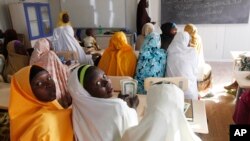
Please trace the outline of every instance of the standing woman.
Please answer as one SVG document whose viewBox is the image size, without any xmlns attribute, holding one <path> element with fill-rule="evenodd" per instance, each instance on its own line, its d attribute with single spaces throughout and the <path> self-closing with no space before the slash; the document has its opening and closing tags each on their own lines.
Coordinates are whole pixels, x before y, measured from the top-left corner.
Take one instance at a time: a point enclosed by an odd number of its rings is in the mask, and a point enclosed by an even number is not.
<svg viewBox="0 0 250 141">
<path fill-rule="evenodd" d="M 163 77 L 165 73 L 166 61 L 167 56 L 164 50 L 160 48 L 161 46 L 161 42 L 160 35 L 154 32 L 152 32 L 145 37 L 144 42 L 140 51 L 138 60 L 137 65 L 136 71 L 135 78 L 138 82 L 138 86 L 137 93 L 140 94 L 146 94 L 146 92 L 144 89 L 144 79 L 148 77 Z"/>
<path fill-rule="evenodd" d="M 69 141 L 73 141 L 73 133 L 71 119 L 71 109 L 63 109 L 60 104 L 56 100 L 56 89 L 55 84 L 53 80 L 47 71 L 40 67 L 36 66 L 27 66 L 19 71 L 12 77 L 11 86 L 11 92 L 9 105 L 10 127 L 10 135 L 11 141 L 63 141 L 61 140 Z"/>
<path fill-rule="evenodd" d="M 57 51 L 73 51 L 77 53 L 78 55 L 80 65 L 81 64 L 93 64 L 92 55 L 86 55 L 79 43 L 75 38 L 74 35 L 74 31 L 69 21 L 69 17 L 68 13 L 64 12 L 62 12 L 61 14 L 60 12 L 58 26 L 56 29 L 54 29 L 52 42 L 54 47 L 54 50 Z"/>
<path fill-rule="evenodd" d="M 139 4 L 138 2 L 137 13 L 137 17 L 136 21 L 137 25 L 136 23 L 137 27 L 137 33 L 138 35 L 141 34 L 142 28 L 144 25 L 145 24 L 151 22 L 151 19 L 148 14 L 146 10 L 146 7 L 147 9 L 149 5 L 147 0 L 140 0 Z"/>
<path fill-rule="evenodd" d="M 188 79 L 188 88 L 185 92 L 184 90 L 185 98 L 188 99 L 193 99 L 198 100 L 197 79 L 197 72 L 198 62 L 197 55 L 194 48 L 190 47 L 189 46 L 190 37 L 188 33 L 186 32 L 178 32 L 175 36 L 169 47 L 167 51 L 168 55 L 167 64 L 167 70 L 165 75 L 168 77 L 184 77 Z"/>
<path fill-rule="evenodd" d="M 65 102 L 67 103 L 62 103 L 63 105 L 63 107 L 69 107 L 67 106 L 71 105 L 71 100 L 70 95 L 67 88 L 67 80 L 69 75 L 69 71 L 70 71 L 66 65 L 62 64 L 60 60 L 56 54 L 52 51 L 50 49 L 50 45 L 47 39 L 43 38 L 41 39 L 40 39 L 35 43 L 34 50 L 31 56 L 30 61 L 30 65 L 36 65 L 41 67 L 47 70 L 52 77 L 55 82 L 56 90 L 56 95 L 59 102 Z"/>
<path fill-rule="evenodd" d="M 133 77 L 135 72 L 136 64 L 137 59 L 133 49 L 127 42 L 127 40 L 126 35 L 122 32 L 116 32 L 111 38 L 109 43 L 109 47 L 105 49 L 105 50 L 98 65 L 98 67 L 104 71 L 107 75 L 116 76 L 129 76 Z"/>
</svg>

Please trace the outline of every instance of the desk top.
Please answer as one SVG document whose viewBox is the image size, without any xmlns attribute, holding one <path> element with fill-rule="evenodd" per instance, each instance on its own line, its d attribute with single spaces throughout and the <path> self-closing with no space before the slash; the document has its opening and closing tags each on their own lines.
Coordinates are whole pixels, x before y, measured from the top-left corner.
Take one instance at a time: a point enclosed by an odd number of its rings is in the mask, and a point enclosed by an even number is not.
<svg viewBox="0 0 250 141">
<path fill-rule="evenodd" d="M 205 102 L 203 101 L 197 100 L 193 100 L 193 121 L 188 121 L 190 125 L 194 132 L 206 134 L 210 131 L 208 131 L 207 119 L 205 106 Z M 138 95 L 139 100 L 139 104 L 136 110 L 137 111 L 139 122 L 142 119 L 146 109 L 147 104 L 146 101 L 146 95 Z M 115 92 L 113 97 L 115 97 L 119 94 Z"/>
<path fill-rule="evenodd" d="M 231 54 L 234 60 L 242 59 L 241 58 L 241 56 L 244 55 L 250 56 L 250 51 L 230 51 Z"/>
<path fill-rule="evenodd" d="M 10 84 L 8 83 L 0 83 L 0 109 L 8 109 L 9 102 L 10 90 Z"/>
<path fill-rule="evenodd" d="M 246 79 L 246 76 L 250 75 L 250 71 L 236 71 L 234 72 L 235 78 L 236 80 L 239 85 L 240 88 L 250 88 L 250 80 Z"/>
</svg>

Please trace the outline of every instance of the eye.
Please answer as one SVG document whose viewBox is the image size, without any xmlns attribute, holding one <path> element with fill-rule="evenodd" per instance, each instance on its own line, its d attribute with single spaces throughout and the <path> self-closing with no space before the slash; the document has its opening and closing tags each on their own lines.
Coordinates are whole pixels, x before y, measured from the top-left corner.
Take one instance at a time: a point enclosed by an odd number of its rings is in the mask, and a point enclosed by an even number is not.
<svg viewBox="0 0 250 141">
<path fill-rule="evenodd" d="M 41 86 L 44 84 L 41 82 L 37 82 L 36 85 L 40 87 Z"/>
<path fill-rule="evenodd" d="M 104 74 L 103 77 L 106 81 L 107 79 L 107 75 Z"/>
<path fill-rule="evenodd" d="M 100 83 L 102 82 L 98 81 L 97 80 L 96 85 L 100 86 L 102 84 Z"/>
<path fill-rule="evenodd" d="M 48 77 L 48 80 L 51 81 L 52 81 L 52 77 Z"/>
</svg>

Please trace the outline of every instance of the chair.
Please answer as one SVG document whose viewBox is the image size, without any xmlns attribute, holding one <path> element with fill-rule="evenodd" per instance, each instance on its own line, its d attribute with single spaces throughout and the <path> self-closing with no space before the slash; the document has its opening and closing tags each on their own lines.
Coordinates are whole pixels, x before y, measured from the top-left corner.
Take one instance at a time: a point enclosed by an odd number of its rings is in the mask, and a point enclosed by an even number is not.
<svg viewBox="0 0 250 141">
<path fill-rule="evenodd" d="M 131 79 L 132 81 L 133 78 L 129 76 L 108 76 L 108 77 L 111 81 L 111 82 L 114 92 L 120 92 L 121 91 L 120 80 L 125 79 Z"/>
<path fill-rule="evenodd" d="M 146 78 L 144 82 L 144 87 L 146 91 L 148 90 L 151 85 L 158 82 L 163 81 L 171 82 L 175 84 L 184 91 L 187 90 L 188 86 L 188 79 L 187 79 L 183 77 L 148 77 L 150 78 Z"/>
<path fill-rule="evenodd" d="M 72 51 L 57 51 L 59 52 L 55 52 L 60 59 L 63 57 L 64 60 L 79 60 L 78 54 L 76 52 Z"/>
</svg>

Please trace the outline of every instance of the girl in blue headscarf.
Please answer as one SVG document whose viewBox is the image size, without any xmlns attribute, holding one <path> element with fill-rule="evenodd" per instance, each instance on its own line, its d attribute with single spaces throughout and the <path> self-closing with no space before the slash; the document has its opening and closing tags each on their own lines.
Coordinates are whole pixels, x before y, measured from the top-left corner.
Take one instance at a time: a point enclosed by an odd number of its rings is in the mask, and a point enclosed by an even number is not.
<svg viewBox="0 0 250 141">
<path fill-rule="evenodd" d="M 167 56 L 165 51 L 159 47 L 161 47 L 161 42 L 160 35 L 154 32 L 153 32 L 145 36 L 144 42 L 140 51 L 138 60 L 137 65 L 135 78 L 138 82 L 138 86 L 137 91 L 138 94 L 146 94 L 146 92 L 144 89 L 144 79 L 148 77 L 163 77 L 165 73 L 166 60 Z"/>
</svg>

